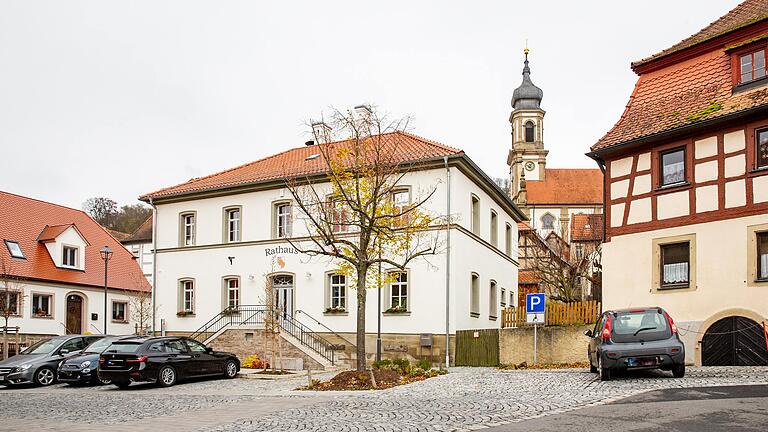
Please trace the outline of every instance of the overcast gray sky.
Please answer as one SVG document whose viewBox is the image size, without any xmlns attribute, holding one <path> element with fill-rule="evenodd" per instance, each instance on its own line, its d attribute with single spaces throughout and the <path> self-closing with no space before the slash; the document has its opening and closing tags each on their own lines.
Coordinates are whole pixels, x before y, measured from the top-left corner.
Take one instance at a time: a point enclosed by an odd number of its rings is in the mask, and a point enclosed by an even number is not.
<svg viewBox="0 0 768 432">
<path fill-rule="evenodd" d="M 462 149 L 491 176 L 507 176 L 506 155 L 511 142 L 508 120 L 512 90 L 520 84 L 524 44 L 528 38 L 533 82 L 544 90 L 545 137 L 550 167 L 590 167 L 594 164 L 582 154 L 618 120 L 636 79 L 628 64 L 678 42 L 737 6 L 738 0 L 554 1 L 303 1 L 62 1 L 0 0 L 0 189 L 78 208 L 90 196 L 109 196 L 122 204 L 134 203 L 138 195 L 237 165 L 301 144 L 309 137 L 303 122 L 331 106 L 343 108 L 370 102 L 395 116 L 414 115 L 413 133 Z"/>
</svg>

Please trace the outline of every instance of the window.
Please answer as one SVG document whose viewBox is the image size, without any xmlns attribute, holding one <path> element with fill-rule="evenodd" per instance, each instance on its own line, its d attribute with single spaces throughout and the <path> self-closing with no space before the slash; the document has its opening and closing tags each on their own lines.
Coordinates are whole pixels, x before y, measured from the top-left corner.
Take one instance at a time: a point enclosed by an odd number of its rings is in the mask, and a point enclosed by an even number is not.
<svg viewBox="0 0 768 432">
<path fill-rule="evenodd" d="M 503 288 L 501 288 L 500 301 L 500 306 L 503 310 L 505 308 L 507 303 L 506 296 L 506 290 Z"/>
<path fill-rule="evenodd" d="M 746 83 L 763 77 L 766 75 L 765 54 L 764 48 L 750 53 L 744 54 L 739 57 L 740 75 L 740 83 Z"/>
<path fill-rule="evenodd" d="M 498 247 L 498 217 L 495 211 L 491 210 L 490 223 L 491 234 L 490 237 L 491 243 L 494 247 Z"/>
<path fill-rule="evenodd" d="M 176 353 L 183 353 L 187 352 L 187 349 L 181 340 L 170 340 L 165 343 L 165 352 L 173 354 Z"/>
<path fill-rule="evenodd" d="M 512 255 L 513 247 L 512 240 L 513 242 L 512 235 L 512 227 L 508 224 L 506 224 L 505 231 L 505 254 L 511 257 Z"/>
<path fill-rule="evenodd" d="M 291 236 L 291 203 L 281 203 L 275 205 L 275 221 L 276 225 L 275 234 L 277 238 L 285 238 Z"/>
<path fill-rule="evenodd" d="M 480 202 L 478 197 L 472 194 L 471 199 L 471 229 L 473 233 L 479 236 L 480 234 Z"/>
<path fill-rule="evenodd" d="M 131 251 L 132 255 L 136 258 L 139 258 L 140 254 L 140 249 L 139 245 L 132 245 L 131 247 Z"/>
<path fill-rule="evenodd" d="M 685 148 L 679 148 L 662 153 L 660 154 L 660 187 L 678 184 L 685 182 Z"/>
<path fill-rule="evenodd" d="M 768 168 L 768 129 L 757 130 L 755 134 L 756 138 L 755 149 L 755 168 L 759 169 L 762 168 Z"/>
<path fill-rule="evenodd" d="M 688 242 L 677 243 L 661 245 L 661 288 L 684 288 L 689 286 L 689 262 L 690 258 L 689 254 L 690 248 Z"/>
<path fill-rule="evenodd" d="M 5 243 L 10 253 L 11 257 L 15 258 L 24 259 L 26 258 L 18 242 L 9 240 L 5 240 Z"/>
<path fill-rule="evenodd" d="M 757 279 L 761 281 L 768 281 L 768 232 L 761 232 L 756 234 L 757 236 Z"/>
<path fill-rule="evenodd" d="M 226 307 L 232 308 L 234 309 L 239 307 L 240 301 L 240 295 L 239 278 L 225 278 L 224 283 L 226 290 Z"/>
<path fill-rule="evenodd" d="M 180 216 L 181 220 L 181 244 L 184 246 L 191 246 L 195 245 L 196 225 L 196 217 L 194 213 L 187 213 Z"/>
<path fill-rule="evenodd" d="M 192 339 L 185 339 L 185 341 L 191 352 L 199 352 L 201 353 L 206 352 L 206 346 L 197 341 Z"/>
<path fill-rule="evenodd" d="M 78 352 L 85 348 L 85 343 L 84 338 L 77 338 L 71 339 L 67 341 L 60 347 L 59 352 L 62 353 L 66 350 L 69 353 Z"/>
<path fill-rule="evenodd" d="M 32 317 L 51 317 L 52 305 L 53 296 L 49 294 L 39 294 L 33 293 L 32 298 Z"/>
<path fill-rule="evenodd" d="M 62 266 L 71 267 L 78 267 L 78 248 L 69 246 L 63 246 Z"/>
<path fill-rule="evenodd" d="M 575 257 L 577 260 L 581 260 L 583 256 L 584 251 L 584 247 L 582 244 L 578 244 L 576 245 L 575 246 Z"/>
<path fill-rule="evenodd" d="M 391 279 L 390 286 L 390 311 L 408 311 L 408 277 L 407 272 L 393 272 L 389 275 Z"/>
<path fill-rule="evenodd" d="M 127 302 L 121 302 L 113 301 L 112 304 L 112 321 L 126 322 L 128 321 L 127 314 Z"/>
<path fill-rule="evenodd" d="M 330 309 L 335 310 L 346 310 L 346 276 L 342 274 L 331 274 L 329 277 L 329 293 L 330 295 L 329 300 Z"/>
<path fill-rule="evenodd" d="M 392 222 L 396 226 L 401 225 L 407 225 L 408 219 L 408 215 L 402 215 L 403 213 L 407 211 L 410 204 L 410 192 L 406 189 L 400 190 L 393 191 L 392 195 L 393 209 L 393 214 L 402 214 Z"/>
<path fill-rule="evenodd" d="M 181 301 L 180 308 L 180 312 L 193 313 L 194 311 L 194 280 L 181 280 L 180 283 L 180 297 Z"/>
<path fill-rule="evenodd" d="M 554 230 L 554 224 L 556 219 L 552 214 L 548 213 L 545 213 L 541 218 L 542 225 L 542 229 L 549 230 Z"/>
<path fill-rule="evenodd" d="M 329 213 L 328 218 L 331 224 L 332 232 L 347 232 L 349 225 L 347 218 L 347 210 L 343 200 L 338 198 L 330 197 L 328 200 L 328 209 Z"/>
<path fill-rule="evenodd" d="M 527 121 L 524 126 L 525 132 L 525 142 L 534 142 L 535 138 L 535 126 L 533 122 L 531 121 Z"/>
<path fill-rule="evenodd" d="M 471 288 L 470 297 L 471 295 L 470 304 L 470 317 L 479 317 L 479 303 L 480 299 L 479 286 L 479 276 L 474 273 L 471 276 L 471 283 L 470 290 Z"/>
<path fill-rule="evenodd" d="M 228 242 L 237 242 L 241 240 L 241 210 L 242 209 L 238 208 L 225 209 L 226 236 L 225 240 Z"/>
<path fill-rule="evenodd" d="M 0 293 L 0 312 L 7 311 L 11 315 L 19 315 L 19 310 L 20 294 L 18 291 L 2 290 Z"/>
<path fill-rule="evenodd" d="M 497 285 L 496 281 L 490 280 L 489 299 L 489 320 L 497 320 L 497 304 L 498 294 Z"/>
</svg>

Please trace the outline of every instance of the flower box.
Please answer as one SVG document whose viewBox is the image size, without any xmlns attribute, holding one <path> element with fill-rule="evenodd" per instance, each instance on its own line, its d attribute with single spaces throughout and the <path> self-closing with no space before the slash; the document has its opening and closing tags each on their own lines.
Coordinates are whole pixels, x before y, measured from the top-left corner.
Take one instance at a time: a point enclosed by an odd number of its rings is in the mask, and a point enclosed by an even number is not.
<svg viewBox="0 0 768 432">
<path fill-rule="evenodd" d="M 327 314 L 343 314 L 347 313 L 346 309 L 343 307 L 328 307 L 330 308 L 326 308 L 324 313 Z"/>
<path fill-rule="evenodd" d="M 192 311 L 180 311 L 175 314 L 179 317 L 181 317 L 194 316 L 194 312 Z"/>
</svg>

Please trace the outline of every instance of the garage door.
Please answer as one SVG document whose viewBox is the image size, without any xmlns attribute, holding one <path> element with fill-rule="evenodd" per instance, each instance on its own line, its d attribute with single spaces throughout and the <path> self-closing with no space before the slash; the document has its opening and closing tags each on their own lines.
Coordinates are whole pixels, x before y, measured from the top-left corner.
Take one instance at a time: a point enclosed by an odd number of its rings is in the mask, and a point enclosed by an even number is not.
<svg viewBox="0 0 768 432">
<path fill-rule="evenodd" d="M 768 350 L 766 346 L 766 341 L 762 325 L 748 318 L 740 316 L 730 316 L 722 319 L 714 323 L 707 331 L 702 341 L 702 365 L 707 366 L 768 366 Z"/>
</svg>

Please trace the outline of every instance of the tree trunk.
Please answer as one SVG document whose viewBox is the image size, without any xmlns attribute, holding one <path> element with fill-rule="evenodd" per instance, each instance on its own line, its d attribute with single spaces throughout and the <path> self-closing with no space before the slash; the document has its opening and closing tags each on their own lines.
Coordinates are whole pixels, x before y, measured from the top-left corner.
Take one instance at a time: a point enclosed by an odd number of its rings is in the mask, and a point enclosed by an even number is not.
<svg viewBox="0 0 768 432">
<path fill-rule="evenodd" d="M 357 270 L 357 331 L 356 335 L 357 355 L 357 371 L 365 371 L 366 367 L 366 327 L 365 323 L 366 313 L 366 281 L 368 266 L 360 266 Z"/>
</svg>

